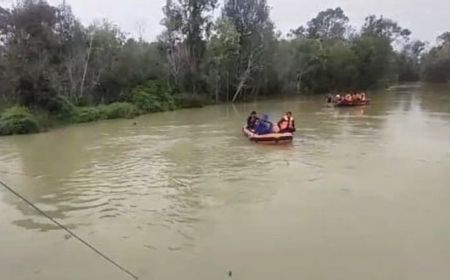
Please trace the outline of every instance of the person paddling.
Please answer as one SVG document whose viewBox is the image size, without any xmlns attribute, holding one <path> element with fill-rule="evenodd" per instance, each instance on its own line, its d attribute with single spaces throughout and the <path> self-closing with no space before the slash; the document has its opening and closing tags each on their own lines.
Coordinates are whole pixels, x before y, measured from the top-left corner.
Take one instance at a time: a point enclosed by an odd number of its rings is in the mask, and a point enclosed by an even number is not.
<svg viewBox="0 0 450 280">
<path fill-rule="evenodd" d="M 280 133 L 284 133 L 288 132 L 292 133 L 296 131 L 295 125 L 295 121 L 293 115 L 292 117 L 292 112 L 287 112 L 283 117 L 278 123 L 279 131 Z"/>
</svg>

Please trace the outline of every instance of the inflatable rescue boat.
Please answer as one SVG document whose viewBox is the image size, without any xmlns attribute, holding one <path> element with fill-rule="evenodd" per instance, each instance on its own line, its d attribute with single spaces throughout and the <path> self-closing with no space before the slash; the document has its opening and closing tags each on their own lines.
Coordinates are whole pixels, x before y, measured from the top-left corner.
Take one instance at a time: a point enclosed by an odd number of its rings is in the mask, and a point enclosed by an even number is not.
<svg viewBox="0 0 450 280">
<path fill-rule="evenodd" d="M 334 104 L 335 107 L 348 107 L 363 106 L 368 105 L 370 102 L 370 100 L 358 101 L 353 101 L 343 100 Z"/>
<path fill-rule="evenodd" d="M 269 144 L 284 144 L 291 143 L 293 140 L 293 133 L 273 133 L 261 135 L 256 134 L 250 130 L 245 127 L 243 127 L 243 132 L 246 137 L 250 140 L 256 143 Z"/>
</svg>

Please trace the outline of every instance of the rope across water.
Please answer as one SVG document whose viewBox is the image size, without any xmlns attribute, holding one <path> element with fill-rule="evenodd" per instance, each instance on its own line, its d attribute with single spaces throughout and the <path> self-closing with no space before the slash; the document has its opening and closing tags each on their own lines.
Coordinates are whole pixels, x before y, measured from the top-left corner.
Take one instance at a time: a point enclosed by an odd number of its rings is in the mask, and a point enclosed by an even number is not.
<svg viewBox="0 0 450 280">
<path fill-rule="evenodd" d="M 31 202 L 26 198 L 17 192 L 12 188 L 2 181 L 0 179 L 0 185 L 8 191 L 26 203 L 40 214 L 48 219 L 76 239 L 89 248 L 98 255 L 122 271 L 127 274 L 132 278 L 137 280 L 138 276 L 115 261 L 97 249 L 92 245 L 80 237 L 75 233 L 65 226 L 53 218 Z"/>
</svg>

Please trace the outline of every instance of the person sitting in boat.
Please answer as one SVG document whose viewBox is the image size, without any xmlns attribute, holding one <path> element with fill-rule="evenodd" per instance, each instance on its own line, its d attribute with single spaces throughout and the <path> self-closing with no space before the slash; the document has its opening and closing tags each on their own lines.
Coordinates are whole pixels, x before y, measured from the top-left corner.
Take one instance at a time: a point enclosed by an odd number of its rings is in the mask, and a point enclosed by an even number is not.
<svg viewBox="0 0 450 280">
<path fill-rule="evenodd" d="M 278 121 L 279 133 L 284 133 L 288 132 L 292 133 L 296 131 L 295 126 L 295 122 L 294 117 L 293 117 L 291 112 L 287 112 L 279 122 Z"/>
<path fill-rule="evenodd" d="M 252 111 L 250 115 L 247 120 L 247 129 L 251 130 L 255 130 L 256 126 L 257 126 L 258 118 L 256 111 Z"/>
<path fill-rule="evenodd" d="M 327 103 L 332 103 L 333 101 L 333 97 L 330 93 L 327 98 Z"/>
<path fill-rule="evenodd" d="M 346 94 L 345 97 L 344 101 L 345 100 L 347 102 L 352 102 L 352 98 L 351 94 Z"/>
<path fill-rule="evenodd" d="M 259 120 L 258 118 L 257 124 L 255 128 L 255 133 L 259 135 L 269 134 L 272 133 L 273 129 L 273 125 L 269 120 L 269 119 L 268 115 L 264 114 Z"/>
<path fill-rule="evenodd" d="M 361 94 L 361 101 L 365 102 L 366 100 L 366 94 L 367 93 L 363 92 Z"/>
</svg>

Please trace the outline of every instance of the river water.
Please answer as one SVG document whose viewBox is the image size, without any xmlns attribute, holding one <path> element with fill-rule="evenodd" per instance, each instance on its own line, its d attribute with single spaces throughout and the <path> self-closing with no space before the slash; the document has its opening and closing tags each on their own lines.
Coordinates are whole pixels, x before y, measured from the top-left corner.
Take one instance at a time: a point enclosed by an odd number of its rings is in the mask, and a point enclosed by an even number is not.
<svg viewBox="0 0 450 280">
<path fill-rule="evenodd" d="M 319 280 L 402 279 L 448 279 L 450 270 L 450 89 L 416 85 L 409 85 L 371 95 L 373 102 L 372 106 L 357 108 L 332 108 L 325 106 L 322 97 L 303 97 L 228 106 L 217 106 L 143 116 L 135 120 L 107 121 L 58 129 L 42 134 L 0 138 L 0 178 L 52 216 L 142 279 L 191 279 L 200 280 L 223 279 L 315 279 Z M 0 189 L 0 278 L 11 280 L 37 279 L 48 280 L 73 279 L 131 279 L 126 275 L 58 228 L 11 194 Z M 286 109 L 294 112 L 298 128 L 294 144 L 285 146 L 263 146 L 251 143 L 240 134 L 241 123 L 252 109 L 269 113 L 272 118 L 278 118 Z"/>
</svg>

